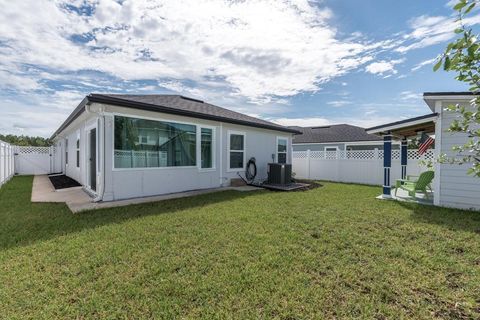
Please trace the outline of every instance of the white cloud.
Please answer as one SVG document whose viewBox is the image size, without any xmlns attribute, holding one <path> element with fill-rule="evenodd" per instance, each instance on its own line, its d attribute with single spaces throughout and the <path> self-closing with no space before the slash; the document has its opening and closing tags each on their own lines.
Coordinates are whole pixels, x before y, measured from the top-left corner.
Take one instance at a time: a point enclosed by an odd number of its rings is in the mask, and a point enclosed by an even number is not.
<svg viewBox="0 0 480 320">
<path fill-rule="evenodd" d="M 399 95 L 399 99 L 403 101 L 408 101 L 417 100 L 417 101 L 421 99 L 422 98 L 422 94 L 410 91 L 402 91 Z"/>
<path fill-rule="evenodd" d="M 233 2 L 200 0 L 168 1 L 127 0 L 122 2 L 107 0 L 85 1 L 96 8 L 92 17 L 68 10 L 69 1 L 24 0 L 6 3 L 0 12 L 0 40 L 8 45 L 0 47 L 1 64 L 32 65 L 60 73 L 93 70 L 107 73 L 121 80 L 159 79 L 173 79 L 200 82 L 209 77 L 228 85 L 228 94 L 247 98 L 258 103 L 270 103 L 272 98 L 290 96 L 303 92 L 316 92 L 321 84 L 345 73 L 371 60 L 371 53 L 387 43 L 372 44 L 360 39 L 341 40 L 337 38 L 336 29 L 330 25 L 331 11 L 307 0 L 284 1 L 263 1 L 257 0 Z M 19 78 L 15 82 L 21 84 Z"/>
<path fill-rule="evenodd" d="M 394 50 L 400 53 L 405 53 L 413 49 L 417 49 L 445 42 L 455 37 L 454 30 L 461 25 L 457 20 L 457 17 L 439 16 L 433 16 L 423 15 L 412 19 L 409 23 L 410 27 L 413 31 L 404 36 L 405 44 L 398 47 Z M 477 14 L 470 17 L 464 18 L 462 22 L 467 26 L 472 26 L 480 23 L 480 15 Z"/>
<path fill-rule="evenodd" d="M 415 65 L 411 70 L 411 71 L 415 71 L 425 66 L 433 64 L 436 60 L 436 58 L 431 58 L 433 59 L 428 59 L 421 62 Z"/>
<path fill-rule="evenodd" d="M 285 118 L 269 119 L 272 121 L 278 124 L 286 126 L 298 126 L 303 127 L 320 126 L 327 125 L 331 124 L 331 121 L 325 118 L 315 117 L 311 118 Z"/>
<path fill-rule="evenodd" d="M 330 101 L 326 103 L 329 105 L 335 107 L 340 107 L 351 104 L 352 102 L 348 100 L 333 100 L 335 101 Z"/>
<path fill-rule="evenodd" d="M 372 63 L 366 66 L 366 71 L 373 74 L 382 75 L 390 73 L 391 74 L 395 74 L 398 72 L 395 68 L 395 65 L 403 62 L 405 60 L 403 59 L 399 59 L 395 60 L 392 60 L 388 61 L 384 60 Z"/>
</svg>

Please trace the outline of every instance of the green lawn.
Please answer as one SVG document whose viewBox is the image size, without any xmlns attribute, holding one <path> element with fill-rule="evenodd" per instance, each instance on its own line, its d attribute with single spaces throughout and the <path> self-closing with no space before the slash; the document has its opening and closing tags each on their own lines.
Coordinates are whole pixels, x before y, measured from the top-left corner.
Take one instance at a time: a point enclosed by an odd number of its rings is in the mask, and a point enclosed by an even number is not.
<svg viewBox="0 0 480 320">
<path fill-rule="evenodd" d="M 30 204 L 32 177 L 16 177 L 0 189 L 0 318 L 45 318 L 178 318 L 205 319 L 226 318 L 307 319 L 312 318 L 425 319 L 472 319 L 480 317 L 480 213 L 435 208 L 373 199 L 380 191 L 379 187 L 326 183 L 323 187 L 304 192 L 281 193 L 264 191 L 247 193 L 228 191 L 182 199 L 88 212 L 72 215 L 64 204 Z"/>
</svg>

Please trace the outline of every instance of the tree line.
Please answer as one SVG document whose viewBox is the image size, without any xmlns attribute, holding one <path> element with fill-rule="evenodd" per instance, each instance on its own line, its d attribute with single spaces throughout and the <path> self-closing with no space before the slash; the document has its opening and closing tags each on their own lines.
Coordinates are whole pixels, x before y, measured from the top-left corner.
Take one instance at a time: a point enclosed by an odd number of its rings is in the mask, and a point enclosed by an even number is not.
<svg viewBox="0 0 480 320">
<path fill-rule="evenodd" d="M 6 135 L 0 134 L 0 140 L 1 140 L 10 144 L 20 146 L 51 146 L 53 143 L 51 139 L 35 136 L 18 135 L 8 134 Z"/>
</svg>

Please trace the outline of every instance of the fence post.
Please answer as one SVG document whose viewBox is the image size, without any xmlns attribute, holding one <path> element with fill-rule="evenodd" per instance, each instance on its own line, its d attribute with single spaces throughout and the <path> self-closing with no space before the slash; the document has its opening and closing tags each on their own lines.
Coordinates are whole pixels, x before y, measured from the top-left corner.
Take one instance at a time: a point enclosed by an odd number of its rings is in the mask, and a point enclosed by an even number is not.
<svg viewBox="0 0 480 320">
<path fill-rule="evenodd" d="M 3 157 L 3 144 L 4 143 L 0 142 L 0 187 L 3 183 L 3 163 L 2 165 Z"/>
<path fill-rule="evenodd" d="M 307 162 L 307 166 L 306 164 L 307 170 L 307 179 L 310 179 L 310 164 L 311 150 L 309 149 L 308 148 L 306 156 Z"/>
</svg>

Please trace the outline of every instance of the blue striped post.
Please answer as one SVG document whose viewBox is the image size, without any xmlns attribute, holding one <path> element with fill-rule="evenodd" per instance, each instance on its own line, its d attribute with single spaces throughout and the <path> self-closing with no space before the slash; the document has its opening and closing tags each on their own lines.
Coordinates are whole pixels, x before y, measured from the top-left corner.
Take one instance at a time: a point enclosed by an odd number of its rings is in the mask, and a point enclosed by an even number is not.
<svg viewBox="0 0 480 320">
<path fill-rule="evenodd" d="M 391 145 L 392 136 L 389 131 L 384 137 L 384 175 L 383 192 L 382 197 L 385 198 L 391 198 L 391 187 L 390 181 L 391 159 L 391 150 L 392 144 Z"/>
<path fill-rule="evenodd" d="M 401 179 L 406 179 L 407 162 L 408 152 L 407 142 L 406 138 L 403 138 L 401 142 Z"/>
</svg>

